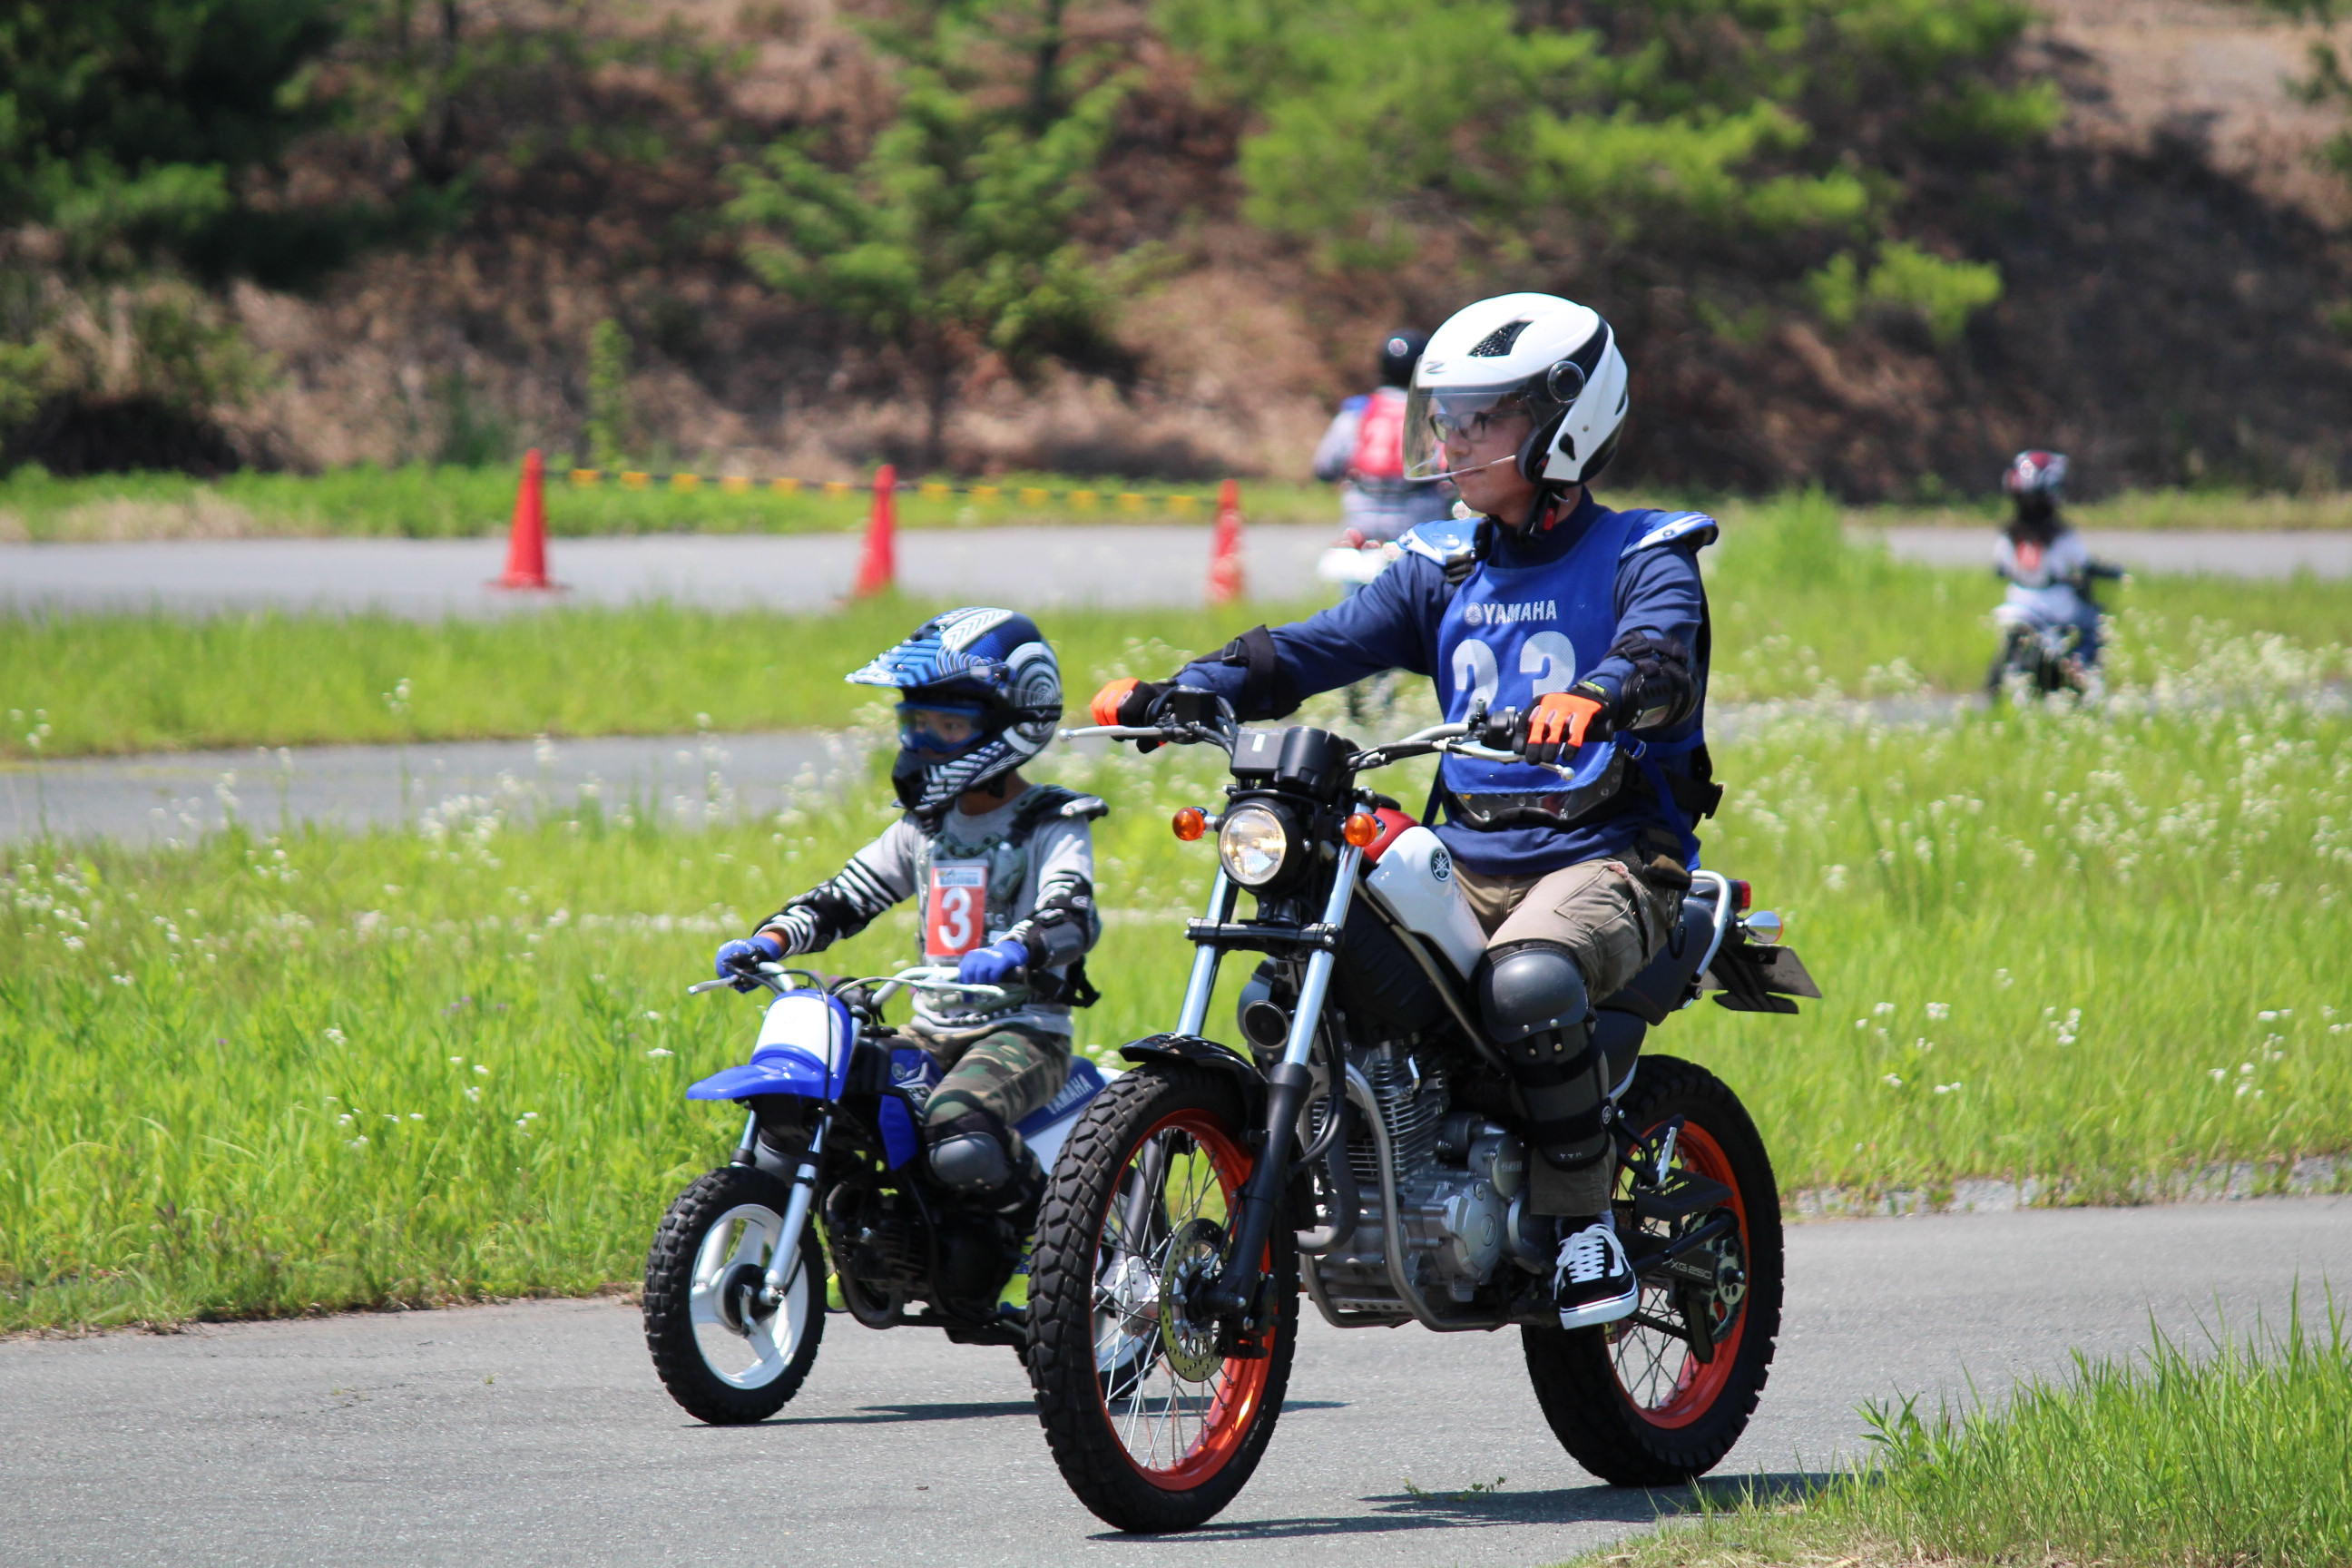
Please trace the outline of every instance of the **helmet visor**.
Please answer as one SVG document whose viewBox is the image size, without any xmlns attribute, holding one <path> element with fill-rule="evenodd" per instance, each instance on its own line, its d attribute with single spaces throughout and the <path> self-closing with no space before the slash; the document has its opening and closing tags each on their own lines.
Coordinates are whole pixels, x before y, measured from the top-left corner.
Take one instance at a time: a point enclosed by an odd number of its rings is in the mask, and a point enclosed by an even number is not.
<svg viewBox="0 0 2352 1568">
<path fill-rule="evenodd" d="M 972 750 L 989 736 L 981 704 L 932 702 L 898 704 L 897 710 L 901 748 L 921 763 L 931 765 L 949 762 Z"/>
<path fill-rule="evenodd" d="M 1414 387 L 1409 394 L 1405 416 L 1404 477 L 1416 480 L 1438 480 L 1516 460 L 1518 449 L 1536 426 L 1524 380 L 1477 387 Z"/>
</svg>

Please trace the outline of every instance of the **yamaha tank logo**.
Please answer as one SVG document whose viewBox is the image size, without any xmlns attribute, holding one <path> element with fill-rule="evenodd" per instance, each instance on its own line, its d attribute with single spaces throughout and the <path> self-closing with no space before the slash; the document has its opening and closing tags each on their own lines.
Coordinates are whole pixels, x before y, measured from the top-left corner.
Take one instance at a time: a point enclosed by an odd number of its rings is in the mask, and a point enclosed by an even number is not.
<svg viewBox="0 0 2352 1568">
<path fill-rule="evenodd" d="M 1433 849 L 1429 863 L 1429 869 L 1433 879 L 1441 884 L 1451 879 L 1451 860 L 1450 852 L 1441 846 Z"/>
</svg>

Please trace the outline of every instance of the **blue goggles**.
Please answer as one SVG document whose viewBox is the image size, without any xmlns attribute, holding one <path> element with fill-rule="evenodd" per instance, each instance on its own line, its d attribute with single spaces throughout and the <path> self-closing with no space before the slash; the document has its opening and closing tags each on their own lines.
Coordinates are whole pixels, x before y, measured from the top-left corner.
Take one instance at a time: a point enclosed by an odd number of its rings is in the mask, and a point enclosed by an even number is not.
<svg viewBox="0 0 2352 1568">
<path fill-rule="evenodd" d="M 988 739 L 989 734 L 981 703 L 928 702 L 901 702 L 897 709 L 901 748 L 927 763 L 943 763 L 963 754 Z"/>
</svg>

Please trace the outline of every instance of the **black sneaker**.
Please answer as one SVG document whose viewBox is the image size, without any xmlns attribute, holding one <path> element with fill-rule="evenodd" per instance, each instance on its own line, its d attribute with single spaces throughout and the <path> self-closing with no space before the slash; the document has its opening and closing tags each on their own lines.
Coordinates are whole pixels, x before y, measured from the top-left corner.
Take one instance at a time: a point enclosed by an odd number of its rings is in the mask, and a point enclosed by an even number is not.
<svg viewBox="0 0 2352 1568">
<path fill-rule="evenodd" d="M 1562 1328 L 1586 1328 L 1622 1320 L 1635 1310 L 1640 1289 L 1612 1222 L 1604 1217 L 1567 1234 L 1559 1246 L 1552 1286 Z"/>
</svg>

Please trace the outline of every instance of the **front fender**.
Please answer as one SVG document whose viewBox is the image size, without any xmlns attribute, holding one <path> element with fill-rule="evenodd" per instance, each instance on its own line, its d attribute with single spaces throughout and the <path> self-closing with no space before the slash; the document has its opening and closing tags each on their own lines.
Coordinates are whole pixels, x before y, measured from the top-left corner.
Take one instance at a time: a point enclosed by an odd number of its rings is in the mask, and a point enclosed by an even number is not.
<svg viewBox="0 0 2352 1568">
<path fill-rule="evenodd" d="M 1184 1063 L 1228 1076 L 1244 1098 L 1247 1117 L 1254 1126 L 1265 1114 L 1267 1088 L 1265 1079 L 1251 1058 L 1219 1044 L 1201 1037 L 1162 1033 L 1137 1040 L 1122 1047 L 1120 1054 L 1125 1060 L 1139 1065 L 1160 1062 Z"/>
</svg>

